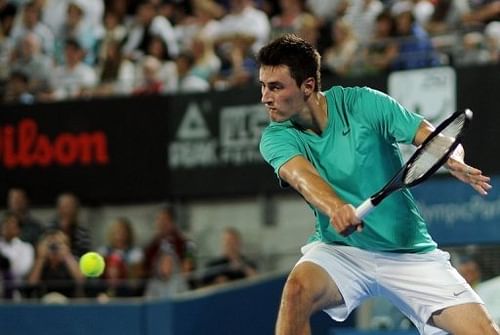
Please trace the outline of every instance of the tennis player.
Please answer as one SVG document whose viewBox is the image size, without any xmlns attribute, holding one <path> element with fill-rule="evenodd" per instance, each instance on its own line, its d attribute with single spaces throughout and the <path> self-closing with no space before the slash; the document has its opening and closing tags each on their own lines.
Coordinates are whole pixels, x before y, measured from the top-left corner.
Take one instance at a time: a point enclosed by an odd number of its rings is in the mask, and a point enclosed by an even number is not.
<svg viewBox="0 0 500 335">
<path fill-rule="evenodd" d="M 397 306 L 416 326 L 421 334 L 500 334 L 479 297 L 451 265 L 448 253 L 440 250 L 427 231 L 425 223 L 409 190 L 397 192 L 388 197 L 361 222 L 355 215 L 355 208 L 382 186 L 400 169 L 403 163 L 397 143 L 412 143 L 417 146 L 433 131 L 432 125 L 420 116 L 408 111 L 392 98 L 380 92 L 367 88 L 335 86 L 321 93 L 320 84 L 320 55 L 310 44 L 293 35 L 285 35 L 263 47 L 258 54 L 262 100 L 272 121 L 263 133 L 260 145 L 262 155 L 275 171 L 283 185 L 288 184 L 298 191 L 311 207 L 316 217 L 315 231 L 302 249 L 302 256 L 290 274 L 284 288 L 276 326 L 276 335 L 310 334 L 309 318 L 314 311 L 323 310 L 335 320 L 342 321 L 366 298 L 373 296 L 384 296 Z M 470 185 L 484 196 L 490 188 L 489 179 L 480 170 L 463 163 L 464 149 L 460 146 L 446 164 L 453 176 Z"/>
</svg>

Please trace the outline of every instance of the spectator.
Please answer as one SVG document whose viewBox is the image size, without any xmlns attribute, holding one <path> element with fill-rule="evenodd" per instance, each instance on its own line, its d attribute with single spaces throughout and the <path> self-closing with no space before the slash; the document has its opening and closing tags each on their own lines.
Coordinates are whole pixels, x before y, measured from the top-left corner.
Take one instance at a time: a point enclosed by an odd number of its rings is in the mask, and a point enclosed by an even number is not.
<svg viewBox="0 0 500 335">
<path fill-rule="evenodd" d="M 133 89 L 132 94 L 141 96 L 148 95 L 157 95 L 162 93 L 164 88 L 164 83 L 160 76 L 160 70 L 162 65 L 160 61 L 156 58 L 152 56 L 145 56 L 139 65 L 141 70 L 142 77 L 138 85 Z"/>
<path fill-rule="evenodd" d="M 10 37 L 17 11 L 17 8 L 13 4 L 6 0 L 0 0 L 0 81 L 4 81 L 7 77 L 10 71 L 8 64 L 9 60 L 10 54 L 14 46 L 14 44 Z"/>
<path fill-rule="evenodd" d="M 80 206 L 79 199 L 73 193 L 61 193 L 57 199 L 57 216 L 53 223 L 51 228 L 62 231 L 66 235 L 69 240 L 68 244 L 71 248 L 71 252 L 75 257 L 79 257 L 90 250 L 90 236 L 87 228 L 83 226 L 79 221 L 79 214 Z"/>
<path fill-rule="evenodd" d="M 243 254 L 241 236 L 239 232 L 234 228 L 228 228 L 224 230 L 222 238 L 222 255 L 212 260 L 207 263 L 207 269 L 202 281 L 204 285 L 209 285 L 225 283 L 231 281 L 251 277 L 257 274 L 257 266 Z"/>
<path fill-rule="evenodd" d="M 176 294 L 187 290 L 188 286 L 186 280 L 181 271 L 179 260 L 175 252 L 169 243 L 163 243 L 160 247 L 159 253 L 153 268 L 153 272 L 152 277 L 148 280 L 145 293 L 145 296 L 151 298 L 157 298 L 170 297 Z"/>
<path fill-rule="evenodd" d="M 303 20 L 309 20 L 312 15 L 305 11 L 305 5 L 304 0 L 279 0 L 280 9 L 281 9 L 280 13 L 272 17 L 270 22 L 271 24 L 271 29 L 270 38 L 272 39 L 286 33 L 291 33 L 298 34 L 299 30 L 303 25 Z"/>
<path fill-rule="evenodd" d="M 54 91 L 46 98 L 58 100 L 83 97 L 91 94 L 97 84 L 97 76 L 95 70 L 91 67 L 83 62 L 85 52 L 78 41 L 74 39 L 70 39 L 65 42 L 64 55 L 65 53 L 65 64 L 57 66 L 54 71 L 53 82 Z"/>
<path fill-rule="evenodd" d="M 462 22 L 465 26 L 472 27 L 478 27 L 482 28 L 485 25 L 491 22 L 500 21 L 500 1 L 496 0 L 467 0 L 465 3 L 465 9 L 462 16 Z"/>
<path fill-rule="evenodd" d="M 42 235 L 43 229 L 41 222 L 31 215 L 28 196 L 25 190 L 20 188 L 11 188 L 8 190 L 7 205 L 8 212 L 16 215 L 20 221 L 20 233 L 19 238 L 23 241 L 27 242 L 35 246 L 40 236 Z"/>
<path fill-rule="evenodd" d="M 40 42 L 38 36 L 33 33 L 27 33 L 22 39 L 13 54 L 11 62 L 11 69 L 15 71 L 23 71 L 29 74 L 29 92 L 36 97 L 38 93 L 47 93 L 51 91 L 50 82 L 51 74 L 53 70 L 53 62 L 52 58 L 42 53 Z"/>
<path fill-rule="evenodd" d="M 37 296 L 41 297 L 52 292 L 56 292 L 66 297 L 75 297 L 79 295 L 79 289 L 84 280 L 75 257 L 71 252 L 70 238 L 60 230 L 52 230 L 45 233 L 38 244 L 35 263 L 33 269 L 28 278 L 28 283 L 36 289 Z"/>
<path fill-rule="evenodd" d="M 100 247 L 99 252 L 105 258 L 106 268 L 103 276 L 103 280 L 89 281 L 86 290 L 86 296 L 97 296 L 100 301 L 105 301 L 115 297 L 124 297 L 141 296 L 143 292 L 143 284 L 140 280 L 142 276 L 141 269 L 142 271 L 143 250 L 134 245 L 134 231 L 131 223 L 126 217 L 118 217 L 109 228 L 107 245 Z"/>
<path fill-rule="evenodd" d="M 184 51 L 178 56 L 176 60 L 178 79 L 179 80 L 178 87 L 178 91 L 184 93 L 201 92 L 205 92 L 210 89 L 210 85 L 207 80 L 200 76 L 196 75 L 194 71 L 195 61 L 194 57 L 192 53 L 188 51 Z"/>
<path fill-rule="evenodd" d="M 351 0 L 349 6 L 343 19 L 351 25 L 355 36 L 356 36 L 360 43 L 366 43 L 370 41 L 373 35 L 376 17 L 383 11 L 384 7 L 380 0 Z"/>
<path fill-rule="evenodd" d="M 229 43 L 239 45 L 243 43 L 249 46 L 252 53 L 256 52 L 268 41 L 270 33 L 270 23 L 266 14 L 262 11 L 254 7 L 251 0 L 230 0 L 230 12 L 220 20 L 220 24 L 215 27 L 216 29 L 207 37 L 213 40 L 216 44 Z"/>
<path fill-rule="evenodd" d="M 139 4 L 134 24 L 129 33 L 128 38 L 124 45 L 123 50 L 126 56 L 134 60 L 140 59 L 147 51 L 147 46 L 150 38 L 155 35 L 160 36 L 167 46 L 170 57 L 175 58 L 179 52 L 178 46 L 173 28 L 170 22 L 163 16 L 157 15 L 155 6 L 151 3 L 146 2 Z"/>
<path fill-rule="evenodd" d="M 469 32 L 464 34 L 462 38 L 462 43 L 460 43 L 460 48 L 457 48 L 454 55 L 455 63 L 457 65 L 463 66 L 479 64 L 486 64 L 492 62 L 491 54 L 488 50 L 486 46 L 485 40 L 485 36 L 480 32 Z"/>
<path fill-rule="evenodd" d="M 171 60 L 169 54 L 167 45 L 164 42 L 159 36 L 152 36 L 149 42 L 147 49 L 147 55 L 156 58 L 161 64 L 158 74 L 159 79 L 163 82 L 162 92 L 167 93 L 171 93 L 176 91 L 178 86 L 178 76 L 175 62 Z M 138 76 L 140 77 L 140 73 Z"/>
<path fill-rule="evenodd" d="M 124 264 L 124 277 L 121 279 L 138 279 L 142 277 L 142 264 L 144 256 L 143 250 L 135 245 L 135 236 L 132 224 L 126 217 L 118 217 L 111 226 L 108 232 L 108 241 L 107 245 L 100 248 L 101 255 L 107 260 L 115 259 Z"/>
<path fill-rule="evenodd" d="M 439 60 L 430 39 L 428 35 L 421 25 L 416 22 L 412 13 L 413 6 L 411 2 L 406 0 L 397 2 L 392 6 L 391 11 L 396 21 L 396 28 L 398 39 L 398 56 L 393 63 L 392 70 L 404 70 L 428 67 L 439 65 Z"/>
<path fill-rule="evenodd" d="M 381 73 L 387 72 L 398 55 L 398 50 L 397 45 L 394 39 L 395 35 L 395 24 L 393 18 L 387 10 L 377 15 L 374 35 L 370 43 L 363 45 L 362 53 L 364 65 L 362 70 L 364 74 Z"/>
<path fill-rule="evenodd" d="M 10 266 L 10 272 L 16 285 L 20 285 L 32 268 L 34 261 L 34 247 L 29 243 L 25 242 L 20 239 L 20 219 L 15 214 L 9 213 L 4 217 L 1 228 L 0 245 L 0 255 L 8 259 Z"/>
<path fill-rule="evenodd" d="M 156 216 L 155 223 L 156 230 L 154 236 L 145 248 L 144 271 L 146 277 L 150 278 L 154 276 L 155 272 L 155 267 L 162 252 L 162 248 L 167 248 L 166 245 L 170 246 L 179 262 L 181 271 L 186 276 L 190 274 L 195 268 L 194 252 L 192 243 L 186 238 L 177 225 L 173 206 L 167 205 L 160 209 Z"/>
<path fill-rule="evenodd" d="M 213 44 L 210 40 L 204 39 L 203 39 L 201 35 L 194 37 L 191 42 L 190 51 L 191 49 L 194 59 L 194 63 L 191 73 L 209 82 L 218 74 L 221 68 L 221 62 L 220 58 L 216 55 Z"/>
<path fill-rule="evenodd" d="M 125 26 L 121 20 L 120 16 L 114 12 L 108 10 L 104 17 L 104 31 L 101 41 L 100 39 L 99 54 L 99 58 L 101 59 L 106 57 L 107 53 L 108 43 L 117 44 L 121 46 L 125 40 L 127 36 L 127 30 Z"/>
<path fill-rule="evenodd" d="M 178 23 L 174 28 L 181 44 L 181 49 L 184 50 L 189 49 L 193 39 L 197 36 L 208 43 L 212 43 L 212 38 L 218 25 L 220 24 L 219 19 L 226 13 L 223 7 L 212 0 L 193 0 L 193 15 Z"/>
<path fill-rule="evenodd" d="M 480 283 L 482 279 L 482 273 L 481 268 L 478 262 L 474 258 L 470 257 L 462 257 L 459 261 L 457 268 L 457 270 L 471 287 L 475 289 Z"/>
<path fill-rule="evenodd" d="M 500 63 L 500 21 L 498 22 L 492 22 L 488 24 L 485 28 L 485 32 L 486 42 L 487 48 L 490 54 L 490 58 L 491 62 L 496 63 Z"/>
<path fill-rule="evenodd" d="M 333 44 L 325 50 L 323 57 L 324 57 L 324 65 L 327 70 L 334 74 L 341 76 L 346 76 L 351 72 L 351 68 L 356 56 L 359 46 L 358 40 L 354 34 L 352 27 L 349 23 L 343 20 L 336 20 L 332 26 Z"/>
<path fill-rule="evenodd" d="M 35 99 L 31 93 L 29 89 L 29 83 L 30 79 L 28 75 L 23 71 L 12 71 L 9 76 L 5 85 L 5 89 L 2 101 L 9 104 L 32 104 Z"/>
<path fill-rule="evenodd" d="M 94 65 L 96 61 L 97 43 L 99 37 L 96 32 L 95 27 L 90 25 L 84 20 L 85 14 L 85 8 L 82 3 L 75 1 L 71 1 L 67 7 L 66 19 L 60 30 L 56 34 L 57 39 L 55 56 L 57 63 L 61 64 L 64 63 L 64 53 L 65 41 L 71 39 L 76 40 L 84 51 L 84 62 L 90 66 Z"/>
<path fill-rule="evenodd" d="M 100 96 L 119 95 L 129 94 L 132 92 L 135 80 L 135 67 L 132 62 L 125 58 L 121 50 L 121 46 L 119 42 L 114 40 L 111 40 L 106 42 L 105 53 L 99 60 L 96 69 L 99 78 L 99 82 L 93 94 Z"/>
<path fill-rule="evenodd" d="M 11 37 L 15 45 L 28 33 L 33 33 L 37 35 L 41 42 L 43 54 L 44 53 L 49 56 L 53 55 L 55 43 L 54 34 L 46 24 L 41 21 L 41 11 L 35 1 L 31 1 L 25 5 L 21 21 L 14 26 L 11 33 Z"/>
</svg>

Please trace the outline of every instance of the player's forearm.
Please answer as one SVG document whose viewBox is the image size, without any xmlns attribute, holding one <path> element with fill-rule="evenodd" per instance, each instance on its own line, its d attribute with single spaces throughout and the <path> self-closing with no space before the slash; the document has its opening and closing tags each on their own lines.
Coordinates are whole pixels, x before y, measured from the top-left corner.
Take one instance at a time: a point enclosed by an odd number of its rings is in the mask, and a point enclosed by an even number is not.
<svg viewBox="0 0 500 335">
<path fill-rule="evenodd" d="M 293 176 L 289 182 L 289 184 L 301 194 L 307 202 L 325 214 L 330 216 L 332 211 L 344 205 L 345 203 L 335 192 L 330 185 L 323 180 L 321 176 L 311 173 L 304 173 L 299 176 Z"/>
</svg>

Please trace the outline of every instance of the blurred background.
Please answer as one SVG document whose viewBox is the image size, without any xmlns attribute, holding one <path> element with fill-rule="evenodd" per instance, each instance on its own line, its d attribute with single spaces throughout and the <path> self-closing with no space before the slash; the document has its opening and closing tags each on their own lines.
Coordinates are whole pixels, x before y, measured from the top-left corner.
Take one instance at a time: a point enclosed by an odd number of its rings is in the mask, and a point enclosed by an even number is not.
<svg viewBox="0 0 500 335">
<path fill-rule="evenodd" d="M 270 39 L 292 31 L 317 47 L 323 57 L 322 85 L 368 86 L 390 94 L 408 108 L 437 123 L 458 109 L 472 108 L 475 117 L 464 141 L 467 161 L 492 177 L 493 190 L 484 198 L 443 172 L 413 191 L 434 238 L 451 256 L 452 262 L 483 298 L 496 321 L 500 323 L 500 164 L 498 159 L 500 128 L 500 0 L 165 0 L 0 0 L 0 332 L 4 334 L 135 334 L 139 335 L 272 334 L 283 284 L 313 228 L 314 216 L 296 192 L 280 188 L 272 170 L 261 158 L 258 147 L 261 132 L 268 122 L 260 97 L 255 52 Z M 410 321 L 383 299 L 369 299 L 343 323 L 336 323 L 320 312 L 312 317 L 313 334 L 417 334 Z M 89 249 L 100 252 L 106 259 L 106 272 L 98 279 L 84 278 L 78 268 L 78 258 Z M 413 149 L 401 147 L 406 156 Z"/>
</svg>

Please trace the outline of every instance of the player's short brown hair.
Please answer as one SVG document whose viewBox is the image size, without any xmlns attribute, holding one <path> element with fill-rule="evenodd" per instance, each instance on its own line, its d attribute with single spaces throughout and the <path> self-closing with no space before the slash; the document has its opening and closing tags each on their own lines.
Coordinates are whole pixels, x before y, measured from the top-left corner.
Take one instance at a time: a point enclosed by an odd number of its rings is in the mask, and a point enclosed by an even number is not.
<svg viewBox="0 0 500 335">
<path fill-rule="evenodd" d="M 277 66 L 284 65 L 288 67 L 292 77 L 299 87 L 307 78 L 313 77 L 316 81 L 315 91 L 319 91 L 321 87 L 320 78 L 320 65 L 321 57 L 317 50 L 309 43 L 303 39 L 293 34 L 286 34 L 275 39 L 265 46 L 258 52 L 257 59 L 258 63 L 262 66 Z"/>
</svg>

